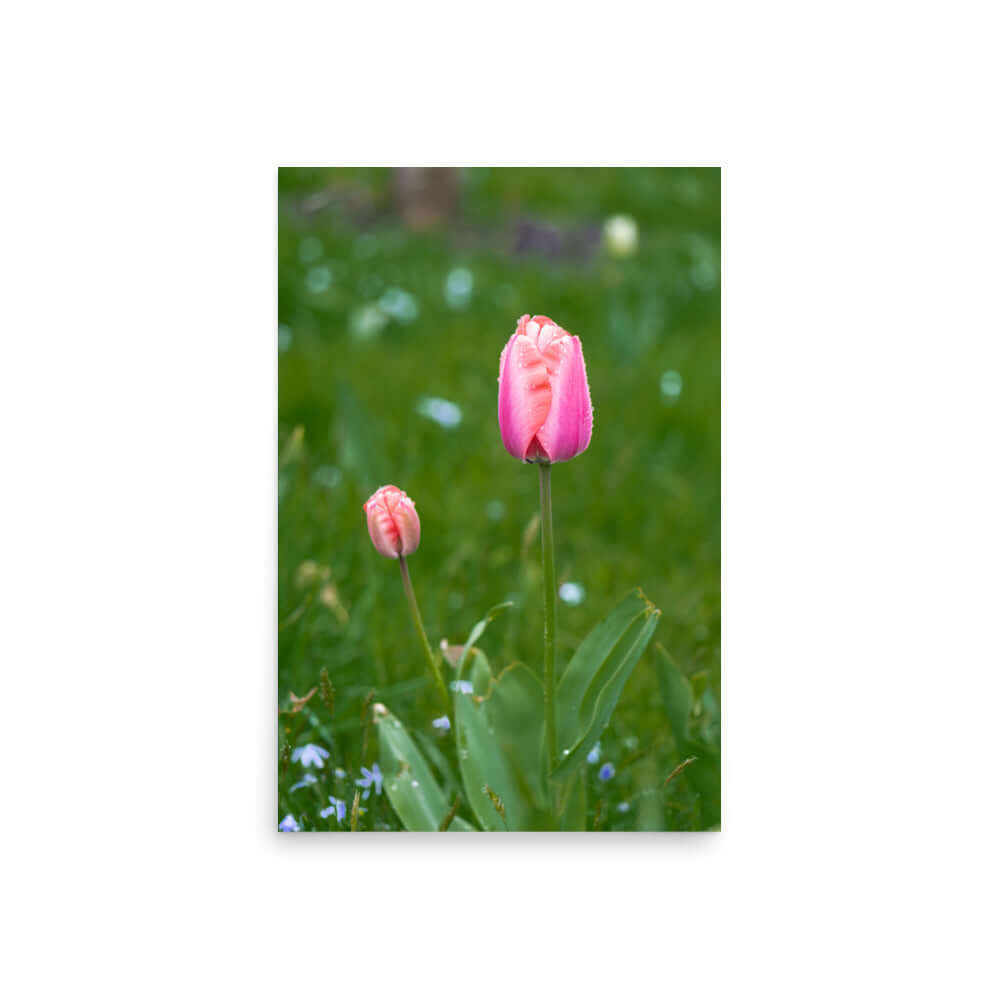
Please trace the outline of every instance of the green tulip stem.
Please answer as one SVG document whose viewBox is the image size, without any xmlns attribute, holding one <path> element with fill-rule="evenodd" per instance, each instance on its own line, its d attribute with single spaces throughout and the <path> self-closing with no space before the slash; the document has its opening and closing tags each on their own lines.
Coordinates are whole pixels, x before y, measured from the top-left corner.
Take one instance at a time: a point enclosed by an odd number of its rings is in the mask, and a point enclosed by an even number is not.
<svg viewBox="0 0 1000 1000">
<path fill-rule="evenodd" d="M 405 557 L 400 555 L 399 561 L 404 590 L 406 594 L 414 626 L 421 641 L 425 656 L 444 706 L 446 715 L 450 718 L 451 714 L 451 704 L 440 668 L 432 652 L 424 627 L 410 577 Z"/>
<path fill-rule="evenodd" d="M 539 468 L 544 609 L 544 675 L 543 679 L 545 744 L 550 772 L 557 766 L 557 744 L 555 690 L 555 668 L 556 594 L 551 486 L 551 463 L 540 463 Z"/>
</svg>

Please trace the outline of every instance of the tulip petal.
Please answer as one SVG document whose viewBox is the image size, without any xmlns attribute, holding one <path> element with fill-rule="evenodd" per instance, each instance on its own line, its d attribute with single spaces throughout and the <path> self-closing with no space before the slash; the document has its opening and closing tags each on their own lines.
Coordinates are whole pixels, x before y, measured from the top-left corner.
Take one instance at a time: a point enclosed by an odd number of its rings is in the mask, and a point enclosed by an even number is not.
<svg viewBox="0 0 1000 1000">
<path fill-rule="evenodd" d="M 577 336 L 565 336 L 554 343 L 549 350 L 558 349 L 561 356 L 554 370 L 550 364 L 551 405 L 544 423 L 537 432 L 538 441 L 552 462 L 567 461 L 587 449 L 591 439 L 593 414 L 581 342 Z"/>
<path fill-rule="evenodd" d="M 409 555 L 417 549 L 420 539 L 420 523 L 415 506 L 409 498 L 402 495 L 393 514 L 401 543 L 400 554 L 404 556 Z"/>
<path fill-rule="evenodd" d="M 364 505 L 370 535 L 376 552 L 391 559 L 409 555 L 417 549 L 420 539 L 420 524 L 414 503 L 404 492 L 391 484 L 387 484 L 376 491 Z"/>
<path fill-rule="evenodd" d="M 550 318 L 543 315 L 535 315 L 531 321 L 531 339 L 543 354 L 553 339 L 566 333 Z"/>
<path fill-rule="evenodd" d="M 508 342 L 501 357 L 498 402 L 498 416 L 502 440 L 506 449 L 515 457 L 525 461 L 530 446 L 549 413 L 552 401 L 552 390 L 543 357 L 529 338 L 515 333 Z"/>
<path fill-rule="evenodd" d="M 366 511 L 369 531 L 374 547 L 379 554 L 389 558 L 394 558 L 398 557 L 399 533 L 392 517 L 386 508 L 378 500 L 370 504 Z"/>
<path fill-rule="evenodd" d="M 558 324 L 552 319 L 545 315 L 539 314 L 530 318 L 536 324 L 539 331 L 547 325 L 551 325 L 559 329 Z"/>
</svg>

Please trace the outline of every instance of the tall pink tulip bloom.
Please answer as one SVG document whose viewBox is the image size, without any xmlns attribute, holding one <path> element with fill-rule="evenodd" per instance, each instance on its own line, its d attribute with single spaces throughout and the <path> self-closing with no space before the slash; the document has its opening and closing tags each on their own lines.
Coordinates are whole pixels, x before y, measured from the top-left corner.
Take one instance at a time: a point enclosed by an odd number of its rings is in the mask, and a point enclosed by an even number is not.
<svg viewBox="0 0 1000 1000">
<path fill-rule="evenodd" d="M 385 485 L 378 489 L 363 506 L 367 518 L 368 530 L 375 548 L 381 555 L 392 558 L 409 555 L 417 549 L 420 539 L 420 522 L 413 502 L 405 492 L 392 485 Z"/>
<path fill-rule="evenodd" d="M 562 462 L 572 458 L 586 450 L 591 440 L 593 414 L 581 342 L 545 316 L 524 315 L 519 319 L 516 331 L 501 353 L 499 375 L 498 418 L 503 443 L 510 454 L 523 461 Z"/>
</svg>

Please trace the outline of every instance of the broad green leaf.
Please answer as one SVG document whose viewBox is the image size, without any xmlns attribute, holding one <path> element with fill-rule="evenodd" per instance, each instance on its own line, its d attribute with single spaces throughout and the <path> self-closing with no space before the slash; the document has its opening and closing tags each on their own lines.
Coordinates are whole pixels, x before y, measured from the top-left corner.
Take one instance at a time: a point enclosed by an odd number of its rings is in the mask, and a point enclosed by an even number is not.
<svg viewBox="0 0 1000 1000">
<path fill-rule="evenodd" d="M 586 828 L 587 794 L 585 773 L 578 771 L 568 782 L 566 786 L 560 793 L 565 796 L 561 813 L 559 819 L 559 827 L 560 831 L 577 832 L 583 832 Z"/>
<path fill-rule="evenodd" d="M 553 780 L 563 781 L 584 764 L 586 756 L 606 726 L 627 680 L 655 630 L 660 613 L 637 589 L 630 594 L 581 643 L 561 678 L 556 695 L 558 745 L 561 758 L 552 773 Z"/>
<path fill-rule="evenodd" d="M 496 746 L 493 733 L 485 712 L 477 701 L 478 696 L 456 693 L 455 702 L 455 721 L 459 763 L 467 799 L 481 826 L 488 831 L 500 831 L 518 828 L 518 823 L 523 821 L 524 813 L 514 787 L 510 772 Z M 505 812 L 502 817 L 490 796 L 491 790 L 503 804 Z"/>
<path fill-rule="evenodd" d="M 451 799 L 455 792 L 459 791 L 461 787 L 460 781 L 452 766 L 436 742 L 438 737 L 414 730 L 412 735 L 442 783 L 442 791 L 447 799 Z"/>
<path fill-rule="evenodd" d="M 425 758 L 398 719 L 389 710 L 379 709 L 375 716 L 379 745 L 379 759 L 386 793 L 393 807 L 406 829 L 412 832 L 437 832 L 451 805 L 438 785 Z M 456 815 L 448 831 L 465 832 L 475 829 Z"/>
<path fill-rule="evenodd" d="M 502 611 L 513 606 L 513 602 L 507 600 L 490 608 L 481 620 L 474 625 L 463 648 L 462 653 L 457 665 L 457 676 L 461 681 L 466 663 L 473 649 L 473 645 L 482 634 L 489 623 Z"/>
<path fill-rule="evenodd" d="M 690 683 L 684 673 L 661 645 L 657 644 L 655 661 L 664 707 L 675 741 L 680 748 L 687 739 L 694 697 Z"/>
<path fill-rule="evenodd" d="M 511 765 L 516 783 L 522 795 L 531 801 L 535 808 L 543 811 L 548 809 L 545 775 L 543 741 L 544 697 L 541 681 L 524 663 L 515 663 L 504 669 L 491 688 L 484 705 L 493 728 L 498 748 Z"/>
<path fill-rule="evenodd" d="M 537 803 L 541 797 L 541 752 L 542 696 L 540 683 L 524 665 L 516 664 L 504 670 L 485 695 L 456 693 L 455 716 L 459 763 L 467 798 L 480 824 L 487 830 L 525 830 L 542 828 L 543 824 L 537 814 Z M 495 800 L 503 804 L 502 815 Z"/>
<path fill-rule="evenodd" d="M 541 684 L 524 664 L 513 664 L 494 679 L 484 654 L 473 646 L 489 621 L 510 602 L 491 609 L 471 632 L 458 664 L 458 680 L 471 679 L 473 694 L 455 694 L 455 720 L 459 762 L 467 798 L 479 822 L 486 830 L 520 830 L 540 828 L 543 824 L 537 813 L 544 801 L 541 747 L 543 709 Z"/>
<path fill-rule="evenodd" d="M 700 671 L 691 676 L 690 681 L 694 698 L 696 702 L 700 701 L 708 686 L 708 675 L 706 671 Z"/>
<path fill-rule="evenodd" d="M 638 589 L 629 593 L 621 603 L 600 623 L 592 629 L 580 644 L 559 680 L 557 692 L 557 708 L 561 709 L 566 705 L 577 708 L 593 675 L 589 667 L 590 663 L 605 657 L 618 641 L 622 632 L 633 621 L 651 606 Z"/>
<path fill-rule="evenodd" d="M 474 695 L 481 697 L 486 695 L 493 680 L 493 675 L 486 657 L 480 650 L 475 649 L 467 659 L 463 672 L 467 675 L 465 679 L 472 683 Z"/>
</svg>

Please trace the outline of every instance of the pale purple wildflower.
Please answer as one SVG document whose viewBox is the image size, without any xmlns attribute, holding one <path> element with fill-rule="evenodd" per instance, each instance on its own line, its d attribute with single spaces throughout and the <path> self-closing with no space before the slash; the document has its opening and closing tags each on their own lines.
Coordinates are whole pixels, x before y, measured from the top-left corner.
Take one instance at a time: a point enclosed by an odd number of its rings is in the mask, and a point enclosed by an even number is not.
<svg viewBox="0 0 1000 1000">
<path fill-rule="evenodd" d="M 329 751 L 322 747 L 314 744 L 309 743 L 303 746 L 298 747 L 293 750 L 291 758 L 293 762 L 301 762 L 304 767 L 315 765 L 316 766 L 322 768 L 324 760 L 329 757 Z"/>
<path fill-rule="evenodd" d="M 362 799 L 367 800 L 370 794 L 371 786 L 374 785 L 376 795 L 380 795 L 382 790 L 382 781 L 383 777 L 378 763 L 376 761 L 370 770 L 363 766 L 361 768 L 362 778 L 355 781 L 356 785 L 365 789 Z"/>
<path fill-rule="evenodd" d="M 319 780 L 314 773 L 307 772 L 300 781 L 291 786 L 290 791 L 293 792 L 299 789 L 315 783 Z"/>
<path fill-rule="evenodd" d="M 443 732 L 446 732 L 450 730 L 450 721 L 447 716 L 442 716 L 433 720 L 432 721 L 432 726 L 437 729 Z"/>
<path fill-rule="evenodd" d="M 600 769 L 598 773 L 599 779 L 606 782 L 611 780 L 615 774 L 615 768 L 610 762 L 606 762 Z"/>
<path fill-rule="evenodd" d="M 324 819 L 335 813 L 338 824 L 344 821 L 346 814 L 346 802 L 330 795 L 329 800 L 331 804 L 330 806 L 321 810 L 320 815 Z"/>
<path fill-rule="evenodd" d="M 279 824 L 279 831 L 284 832 L 300 832 L 300 827 L 292 814 L 289 814 L 284 817 Z"/>
<path fill-rule="evenodd" d="M 587 761 L 591 764 L 595 764 L 599 761 L 601 752 L 600 744 L 598 741 L 587 755 Z"/>
<path fill-rule="evenodd" d="M 347 772 L 343 768 L 337 767 L 334 772 L 334 774 L 337 779 L 341 779 L 346 778 Z"/>
<path fill-rule="evenodd" d="M 451 682 L 449 686 L 454 691 L 465 694 L 472 694 L 474 689 L 472 684 L 470 681 L 464 680 L 458 681 L 457 680 Z"/>
</svg>

